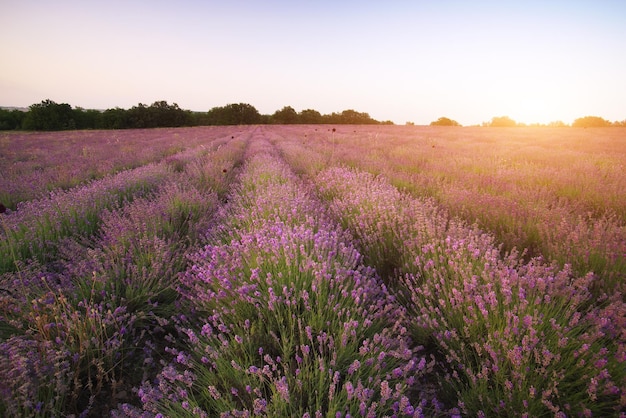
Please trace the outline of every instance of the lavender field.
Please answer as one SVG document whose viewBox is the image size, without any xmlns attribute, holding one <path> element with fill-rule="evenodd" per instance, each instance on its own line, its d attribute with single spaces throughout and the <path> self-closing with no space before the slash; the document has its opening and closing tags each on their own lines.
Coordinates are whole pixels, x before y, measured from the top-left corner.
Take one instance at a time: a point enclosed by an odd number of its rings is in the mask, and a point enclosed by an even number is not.
<svg viewBox="0 0 626 418">
<path fill-rule="evenodd" d="M 626 132 L 622 129 L 515 129 L 381 126 L 277 125 L 0 135 L 0 201 L 6 209 L 0 216 L 0 415 L 22 417 L 215 417 L 321 417 L 568 416 L 626 417 Z"/>
</svg>

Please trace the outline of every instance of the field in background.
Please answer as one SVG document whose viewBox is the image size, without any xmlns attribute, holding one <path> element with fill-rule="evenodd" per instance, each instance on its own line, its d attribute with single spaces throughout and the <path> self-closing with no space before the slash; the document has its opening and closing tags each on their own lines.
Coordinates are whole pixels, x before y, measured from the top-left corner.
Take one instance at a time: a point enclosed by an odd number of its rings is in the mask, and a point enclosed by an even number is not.
<svg viewBox="0 0 626 418">
<path fill-rule="evenodd" d="M 221 137 L 225 140 L 240 132 L 243 128 L 223 127 L 206 127 L 197 129 L 187 128 L 140 129 L 121 131 L 102 131 L 28 132 L 0 132 L 0 203 L 14 210 L 18 202 L 41 197 L 56 189 L 66 189 L 106 175 L 141 166 L 153 162 L 157 162 L 182 150 L 205 145 L 207 141 Z"/>
<path fill-rule="evenodd" d="M 622 416 L 626 411 L 626 260 L 626 129 L 462 128 L 400 126 L 288 125 L 39 133 L 8 133 L 0 135 L 0 202 L 9 209 L 0 218 L 0 415 L 43 416 L 72 414 L 126 416 L 366 416 Z"/>
<path fill-rule="evenodd" d="M 451 128 L 398 126 L 384 127 L 338 127 L 332 128 L 285 127 L 279 132 L 288 142 L 299 143 L 302 148 L 292 157 L 294 167 L 302 172 L 316 171 L 330 165 L 342 164 L 387 177 L 391 183 L 414 196 L 431 197 L 452 216 L 460 218 L 494 234 L 505 250 L 526 250 L 529 256 L 543 255 L 547 259 L 572 264 L 579 273 L 592 271 L 608 279 L 611 286 L 626 275 L 626 173 L 626 129 L 496 128 Z"/>
</svg>

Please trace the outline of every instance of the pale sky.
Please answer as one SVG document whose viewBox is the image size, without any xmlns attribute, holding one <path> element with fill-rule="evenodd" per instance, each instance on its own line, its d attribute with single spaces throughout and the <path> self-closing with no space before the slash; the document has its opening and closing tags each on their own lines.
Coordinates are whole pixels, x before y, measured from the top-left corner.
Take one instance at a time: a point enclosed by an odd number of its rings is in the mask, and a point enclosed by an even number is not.
<svg viewBox="0 0 626 418">
<path fill-rule="evenodd" d="M 297 0 L 171 1 L 149 0 L 68 1 L 0 0 L 0 106 L 28 106 L 46 99 L 86 108 L 130 107 L 163 99 L 188 110 L 204 111 L 231 103 L 249 103 L 265 115 L 290 105 L 297 111 L 314 108 L 324 114 L 349 109 L 366 112 L 376 119 L 427 124 L 444 115 L 465 125 L 478 124 L 495 116 L 508 116 L 519 122 L 571 121 L 591 114 L 613 121 L 626 119 L 626 0 L 415 1 Z"/>
</svg>

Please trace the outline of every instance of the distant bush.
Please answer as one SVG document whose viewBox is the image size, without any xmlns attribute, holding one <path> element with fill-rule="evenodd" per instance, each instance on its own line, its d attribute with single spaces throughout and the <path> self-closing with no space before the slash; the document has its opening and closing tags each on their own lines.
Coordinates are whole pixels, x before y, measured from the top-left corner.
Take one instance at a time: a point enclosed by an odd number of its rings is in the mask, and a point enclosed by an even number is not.
<svg viewBox="0 0 626 418">
<path fill-rule="evenodd" d="M 489 122 L 483 125 L 485 126 L 494 127 L 513 127 L 517 126 L 517 125 L 516 121 L 507 116 L 502 116 L 500 117 L 493 117 L 490 122 Z"/>
<path fill-rule="evenodd" d="M 458 122 L 449 118 L 445 117 L 441 117 L 436 121 L 430 122 L 430 126 L 461 126 Z"/>
<path fill-rule="evenodd" d="M 611 122 L 597 116 L 587 116 L 576 119 L 571 126 L 576 127 L 607 127 L 612 126 Z"/>
</svg>

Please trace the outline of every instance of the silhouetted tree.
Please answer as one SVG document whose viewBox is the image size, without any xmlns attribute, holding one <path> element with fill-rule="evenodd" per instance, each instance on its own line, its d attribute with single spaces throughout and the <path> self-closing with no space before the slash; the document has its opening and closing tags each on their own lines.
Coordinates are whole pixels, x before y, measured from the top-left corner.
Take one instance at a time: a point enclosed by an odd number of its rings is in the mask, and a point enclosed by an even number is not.
<svg viewBox="0 0 626 418">
<path fill-rule="evenodd" d="M 612 126 L 611 122 L 597 116 L 587 116 L 580 118 L 576 119 L 572 124 L 573 127 L 607 127 Z"/>
<path fill-rule="evenodd" d="M 456 121 L 446 117 L 441 117 L 436 121 L 430 122 L 430 126 L 460 126 L 460 124 Z"/>
</svg>

